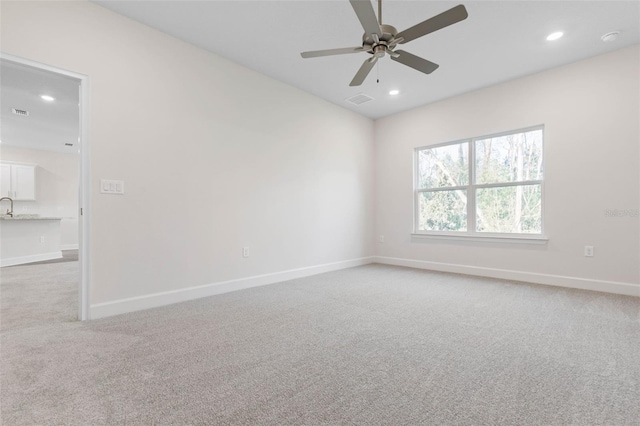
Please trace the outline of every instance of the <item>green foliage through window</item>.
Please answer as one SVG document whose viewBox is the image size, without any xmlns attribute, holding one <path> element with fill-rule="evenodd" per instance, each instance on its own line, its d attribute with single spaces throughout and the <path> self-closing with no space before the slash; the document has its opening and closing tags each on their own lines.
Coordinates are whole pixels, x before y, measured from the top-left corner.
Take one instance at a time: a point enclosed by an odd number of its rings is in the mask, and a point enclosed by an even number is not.
<svg viewBox="0 0 640 426">
<path fill-rule="evenodd" d="M 505 233 L 526 233 L 541 234 L 541 185 L 536 185 L 525 185 L 485 188 L 479 188 L 476 193 L 477 223 L 476 228 L 478 232 Z"/>
<path fill-rule="evenodd" d="M 466 191 L 457 190 L 451 191 L 438 191 L 422 192 L 419 197 L 420 207 L 420 229 L 432 231 L 466 231 L 467 227 L 467 202 Z"/>
</svg>

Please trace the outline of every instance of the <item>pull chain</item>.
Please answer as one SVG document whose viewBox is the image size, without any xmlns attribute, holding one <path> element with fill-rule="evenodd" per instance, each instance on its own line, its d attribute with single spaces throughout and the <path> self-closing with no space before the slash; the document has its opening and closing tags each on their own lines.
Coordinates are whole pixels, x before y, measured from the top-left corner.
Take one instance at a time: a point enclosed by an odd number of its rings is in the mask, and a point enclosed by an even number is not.
<svg viewBox="0 0 640 426">
<path fill-rule="evenodd" d="M 379 83 L 379 62 L 377 62 L 376 65 L 377 79 L 377 83 Z"/>
</svg>

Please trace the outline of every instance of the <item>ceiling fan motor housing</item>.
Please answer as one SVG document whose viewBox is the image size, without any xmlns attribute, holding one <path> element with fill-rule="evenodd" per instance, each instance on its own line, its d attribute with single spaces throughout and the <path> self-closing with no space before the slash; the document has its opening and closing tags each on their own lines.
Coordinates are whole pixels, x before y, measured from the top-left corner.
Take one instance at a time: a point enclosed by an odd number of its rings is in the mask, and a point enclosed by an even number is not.
<svg viewBox="0 0 640 426">
<path fill-rule="evenodd" d="M 375 57 L 380 58 L 384 57 L 387 50 L 385 45 L 378 45 L 373 48 L 373 53 Z"/>
<path fill-rule="evenodd" d="M 365 33 L 363 36 L 363 45 L 364 50 L 372 54 L 381 53 L 381 55 L 375 55 L 379 57 L 383 57 L 386 50 L 385 46 L 388 46 L 390 41 L 396 36 L 398 32 L 396 28 L 390 25 L 382 24 L 380 27 L 382 34 L 379 38 L 377 43 L 372 36 Z"/>
</svg>

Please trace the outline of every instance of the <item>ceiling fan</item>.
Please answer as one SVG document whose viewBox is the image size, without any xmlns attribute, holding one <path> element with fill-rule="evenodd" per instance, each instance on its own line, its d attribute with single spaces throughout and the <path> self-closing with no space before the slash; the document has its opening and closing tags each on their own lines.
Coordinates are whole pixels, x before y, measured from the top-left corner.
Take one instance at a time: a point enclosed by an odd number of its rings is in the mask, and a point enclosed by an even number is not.
<svg viewBox="0 0 640 426">
<path fill-rule="evenodd" d="M 466 19 L 468 14 L 464 6 L 459 5 L 424 21 L 399 33 L 393 26 L 382 24 L 382 0 L 378 0 L 378 16 L 377 20 L 370 0 L 349 0 L 364 30 L 362 46 L 305 52 L 300 53 L 303 58 L 308 58 L 364 52 L 371 54 L 370 58 L 366 59 L 351 82 L 349 86 L 358 86 L 362 84 L 378 60 L 388 54 L 395 61 L 415 69 L 426 74 L 430 74 L 437 69 L 439 65 L 402 50 L 394 50 L 398 44 L 403 44 Z"/>
</svg>

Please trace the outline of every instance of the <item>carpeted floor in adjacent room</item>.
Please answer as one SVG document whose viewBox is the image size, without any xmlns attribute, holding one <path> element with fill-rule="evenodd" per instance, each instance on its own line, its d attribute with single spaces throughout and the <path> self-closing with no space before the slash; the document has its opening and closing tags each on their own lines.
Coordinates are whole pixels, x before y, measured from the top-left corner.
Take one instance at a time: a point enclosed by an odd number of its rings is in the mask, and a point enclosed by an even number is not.
<svg viewBox="0 0 640 426">
<path fill-rule="evenodd" d="M 330 425 L 479 425 L 483 424 L 528 425 L 638 425 L 640 417 L 640 299 L 559 288 L 378 265 L 369 265 L 110 318 L 80 323 L 47 315 L 47 300 L 56 305 L 65 304 L 49 293 L 49 285 L 77 262 L 32 266 L 41 272 L 31 272 L 22 284 L 43 293 L 21 292 L 34 300 L 18 300 L 19 278 L 7 279 L 13 268 L 2 269 L 2 344 L 1 349 L 2 423 L 8 425 L 58 424 L 105 425 L 109 424 Z"/>
<path fill-rule="evenodd" d="M 42 325 L 53 325 L 63 322 L 75 321 L 78 317 L 78 286 L 79 274 L 78 251 L 74 250 L 63 251 L 63 257 L 59 259 L 1 268 L 0 273 L 0 332 L 8 331 Z"/>
</svg>

